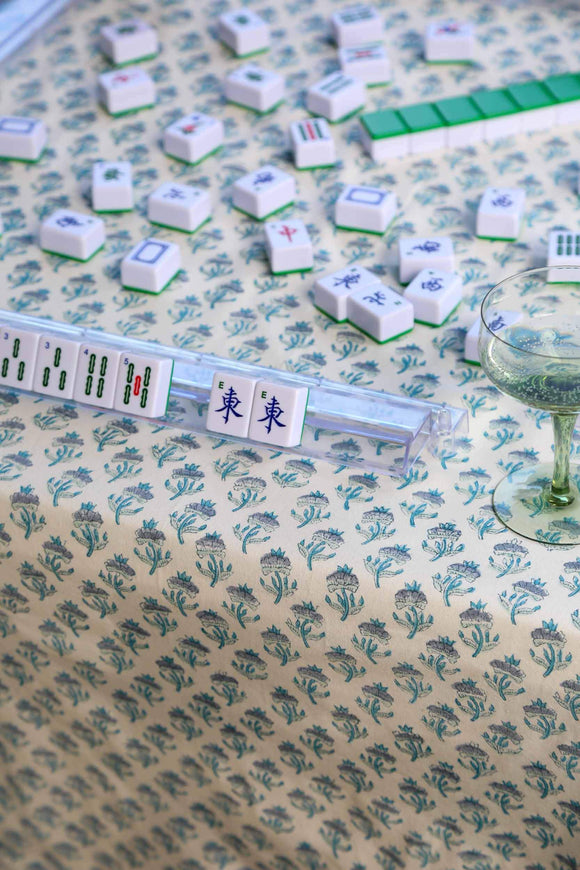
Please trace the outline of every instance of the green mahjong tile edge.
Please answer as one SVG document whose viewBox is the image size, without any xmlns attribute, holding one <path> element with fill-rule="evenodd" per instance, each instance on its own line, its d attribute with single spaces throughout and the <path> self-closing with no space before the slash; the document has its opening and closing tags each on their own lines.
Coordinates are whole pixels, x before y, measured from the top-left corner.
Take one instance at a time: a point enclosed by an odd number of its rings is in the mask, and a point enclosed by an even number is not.
<svg viewBox="0 0 580 870">
<path fill-rule="evenodd" d="M 142 111 L 154 108 L 156 104 L 154 103 L 119 112 L 111 112 L 104 106 L 101 107 L 106 111 L 108 115 L 114 118 L 124 117 L 129 115 L 136 114 L 141 111 Z"/>
<path fill-rule="evenodd" d="M 428 60 L 424 58 L 425 62 L 430 65 L 464 65 L 462 66 L 476 65 L 476 61 L 469 59 L 464 59 L 436 60 Z"/>
<path fill-rule="evenodd" d="M 175 366 L 175 362 L 176 361 L 172 360 L 172 366 L 170 375 L 169 379 L 169 383 L 167 395 L 167 399 L 165 408 L 163 416 L 165 416 L 167 413 L 169 405 L 171 388 L 173 377 L 174 370 Z"/>
<path fill-rule="evenodd" d="M 173 230 L 184 233 L 188 235 L 192 235 L 200 229 L 212 219 L 212 216 L 209 216 L 196 227 L 192 230 L 187 230 L 179 227 L 173 226 L 149 219 L 149 222 L 154 225 L 171 230 Z"/>
<path fill-rule="evenodd" d="M 338 124 L 350 119 L 354 117 L 364 108 L 364 103 L 362 105 L 340 117 L 340 118 L 333 120 L 326 118 L 330 124 Z M 314 117 L 320 117 L 320 114 L 309 113 Z"/>
<path fill-rule="evenodd" d="M 544 85 L 558 102 L 559 105 L 580 100 L 580 77 L 578 73 L 562 73 L 564 74 L 549 76 L 542 81 Z"/>
<path fill-rule="evenodd" d="M 229 52 L 231 59 L 245 59 L 267 53 L 270 49 L 270 45 L 265 47 L 245 54 L 237 54 L 234 49 L 233 49 L 225 43 L 222 42 L 222 44 Z"/>
<path fill-rule="evenodd" d="M 156 53 L 148 55 L 141 56 L 121 63 L 116 63 L 110 58 L 107 59 L 111 62 L 111 67 L 110 71 L 113 71 L 125 68 L 134 64 L 137 64 L 149 61 L 159 57 L 160 52 L 156 52 Z"/>
<path fill-rule="evenodd" d="M 370 338 L 376 343 L 382 345 L 399 338 L 407 334 L 413 330 L 413 327 L 389 338 L 382 341 L 377 339 L 365 330 L 359 327 L 355 324 L 350 321 L 347 322 L 360 332 Z"/>
<path fill-rule="evenodd" d="M 220 144 L 214 149 L 201 157 L 197 160 L 193 161 L 189 161 L 172 154 L 164 150 L 165 155 L 176 161 L 185 165 L 192 166 L 197 166 L 206 159 L 220 151 L 224 146 Z"/>
<path fill-rule="evenodd" d="M 255 109 L 252 107 L 238 102 L 230 99 L 227 99 L 228 104 L 235 105 L 246 110 L 251 111 L 258 115 L 262 116 L 267 115 L 273 112 L 282 105 L 285 101 L 285 99 L 282 99 L 268 109 L 264 110 Z"/>
<path fill-rule="evenodd" d="M 298 171 L 304 172 L 308 171 L 312 171 L 318 169 L 326 169 L 335 168 L 339 161 L 335 161 L 334 163 L 326 164 L 322 164 L 305 167 L 299 167 L 295 166 L 294 168 Z"/>
<path fill-rule="evenodd" d="M 85 263 L 90 261 L 94 257 L 104 248 L 104 242 L 100 247 L 95 250 L 90 256 L 85 259 L 78 258 L 45 248 L 41 248 L 42 251 L 49 254 L 62 257 L 64 259 L 69 259 L 74 261 L 79 262 Z"/>
<path fill-rule="evenodd" d="M 439 328 L 447 323 L 454 313 L 456 313 L 461 303 L 461 300 L 449 313 L 444 319 L 441 323 L 433 323 L 415 318 L 414 322 L 434 329 Z"/>
<path fill-rule="evenodd" d="M 139 292 L 146 293 L 150 295 L 160 295 L 169 285 L 175 278 L 181 270 L 181 266 L 163 286 L 159 291 L 154 291 L 122 284 L 123 289 Z"/>
<path fill-rule="evenodd" d="M 308 408 L 308 404 L 310 392 L 310 388 L 306 388 L 308 390 L 304 409 L 304 413 L 302 422 L 302 426 L 299 440 L 296 446 L 300 446 L 301 444 L 305 426 L 307 409 Z"/>
<path fill-rule="evenodd" d="M 341 230 L 345 231 L 356 232 L 375 235 L 380 236 L 384 236 L 387 231 L 389 227 L 388 227 L 383 231 L 375 231 L 340 225 L 335 224 L 335 228 Z"/>
<path fill-rule="evenodd" d="M 512 237 L 502 237 L 488 236 L 475 234 L 475 237 L 480 239 L 493 241 L 512 242 L 516 242 L 520 236 Z"/>
<path fill-rule="evenodd" d="M 369 137 L 374 141 L 381 141 L 385 139 L 394 139 L 400 136 L 404 136 L 409 134 L 409 129 L 401 117 L 395 109 L 388 108 L 371 112 L 364 113 L 359 119 L 361 124 Z M 398 124 L 397 129 L 381 127 L 377 130 L 375 125 L 367 119 L 378 115 L 394 117 Z"/>
<path fill-rule="evenodd" d="M 271 270 L 273 275 L 279 276 L 281 275 L 285 275 L 298 273 L 311 272 L 315 266 L 313 266 L 303 268 L 287 270 L 283 271 L 275 271 Z"/>
<path fill-rule="evenodd" d="M 339 324 L 348 323 L 347 317 L 342 320 L 338 320 L 320 307 L 313 303 L 313 307 L 314 307 L 335 323 Z"/>
<path fill-rule="evenodd" d="M 47 146 L 45 146 L 38 157 L 34 159 L 30 159 L 14 157 L 4 156 L 0 156 L 0 161 L 8 162 L 12 161 L 27 164 L 34 164 L 39 162 L 42 158 L 47 150 Z"/>
<path fill-rule="evenodd" d="M 250 213 L 239 207 L 232 204 L 232 208 L 249 217 L 253 219 L 261 222 L 266 220 L 272 216 L 279 213 L 283 211 L 290 206 L 294 204 L 294 199 L 284 205 L 262 217 L 258 217 Z"/>
<path fill-rule="evenodd" d="M 119 214 L 126 213 L 134 211 L 134 205 L 133 207 L 124 209 L 98 209 L 92 208 L 92 211 L 97 214 Z"/>
</svg>

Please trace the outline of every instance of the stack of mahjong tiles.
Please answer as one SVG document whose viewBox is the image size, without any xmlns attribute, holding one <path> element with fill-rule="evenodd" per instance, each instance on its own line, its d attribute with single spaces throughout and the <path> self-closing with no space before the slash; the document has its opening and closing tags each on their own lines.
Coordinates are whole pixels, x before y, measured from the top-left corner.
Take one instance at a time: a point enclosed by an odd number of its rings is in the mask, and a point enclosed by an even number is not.
<svg viewBox="0 0 580 870">
<path fill-rule="evenodd" d="M 524 132 L 550 129 L 555 126 L 580 122 L 580 73 L 567 73 L 551 76 L 542 80 L 517 83 L 501 88 L 475 91 L 470 94 L 402 107 L 398 109 L 384 109 L 360 115 L 363 148 L 374 160 L 379 161 L 393 157 L 430 152 L 438 149 L 464 146 L 480 141 L 490 142 L 500 138 Z"/>
</svg>

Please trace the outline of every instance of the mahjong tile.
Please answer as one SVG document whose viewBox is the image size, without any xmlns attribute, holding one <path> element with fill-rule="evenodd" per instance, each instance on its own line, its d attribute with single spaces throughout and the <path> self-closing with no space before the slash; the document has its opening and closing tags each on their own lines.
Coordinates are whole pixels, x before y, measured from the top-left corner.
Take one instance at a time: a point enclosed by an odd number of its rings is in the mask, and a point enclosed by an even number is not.
<svg viewBox="0 0 580 870">
<path fill-rule="evenodd" d="M 66 339 L 56 335 L 41 334 L 33 379 L 33 392 L 69 399 L 73 397 L 74 385 L 81 343 L 77 341 Z"/>
<path fill-rule="evenodd" d="M 120 362 L 113 406 L 115 410 L 122 411 L 146 417 L 155 418 L 165 414 L 168 402 L 173 370 L 173 360 L 165 358 L 158 358 L 137 354 L 131 351 L 122 351 Z"/>
<path fill-rule="evenodd" d="M 102 345 L 82 344 L 80 349 L 73 393 L 73 397 L 75 401 L 87 403 L 105 408 L 112 408 L 114 400 L 118 371 L 122 352 Z"/>
</svg>

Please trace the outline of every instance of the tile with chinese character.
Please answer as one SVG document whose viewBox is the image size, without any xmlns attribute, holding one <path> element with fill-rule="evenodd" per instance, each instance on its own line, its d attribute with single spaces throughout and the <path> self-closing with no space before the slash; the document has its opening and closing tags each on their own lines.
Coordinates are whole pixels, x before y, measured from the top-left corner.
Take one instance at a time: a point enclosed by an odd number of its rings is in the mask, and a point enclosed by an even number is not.
<svg viewBox="0 0 580 870">
<path fill-rule="evenodd" d="M 233 198 L 233 206 L 255 218 L 262 220 L 293 202 L 296 194 L 295 180 L 292 176 L 272 165 L 265 165 L 259 169 L 237 180 L 232 186 Z"/>
<path fill-rule="evenodd" d="M 292 122 L 290 126 L 290 139 L 296 168 L 307 169 L 333 165 L 336 163 L 336 154 L 335 145 L 330 132 L 327 121 L 323 118 L 313 118 L 311 119 Z"/>
<path fill-rule="evenodd" d="M 379 278 L 373 273 L 361 266 L 353 265 L 344 268 L 317 280 L 314 286 L 314 305 L 338 322 L 346 321 L 347 317 L 347 303 L 348 297 L 357 290 L 366 289 L 374 285 L 381 283 Z"/>
<path fill-rule="evenodd" d="M 334 123 L 343 121 L 364 106 L 366 99 L 366 93 L 365 86 L 362 80 L 339 71 L 330 74 L 310 87 L 307 92 L 306 104 L 308 111 L 314 115 L 320 115 Z"/>
<path fill-rule="evenodd" d="M 98 77 L 98 95 L 99 101 L 111 115 L 119 115 L 144 108 L 152 107 L 156 101 L 155 85 L 152 79 L 141 67 L 132 66 L 119 70 L 115 70 L 103 73 Z"/>
<path fill-rule="evenodd" d="M 45 251 L 85 262 L 104 246 L 105 238 L 105 224 L 100 218 L 83 214 L 66 209 L 58 209 L 43 221 L 40 228 L 40 247 Z"/>
<path fill-rule="evenodd" d="M 302 220 L 295 219 L 284 221 L 273 221 L 265 224 L 266 248 L 272 273 L 277 274 L 308 270 L 313 267 L 313 251 L 311 239 Z"/>
<path fill-rule="evenodd" d="M 308 399 L 308 387 L 293 387 L 259 380 L 255 389 L 249 432 L 250 439 L 275 446 L 290 447 L 300 444 Z"/>
<path fill-rule="evenodd" d="M 440 326 L 462 300 L 462 281 L 458 274 L 441 270 L 424 269 L 411 281 L 405 290 L 404 297 L 413 304 L 415 321 L 421 322 L 434 326 Z"/>
<path fill-rule="evenodd" d="M 246 56 L 267 50 L 270 45 L 270 30 L 268 24 L 253 10 L 244 7 L 232 11 L 223 13 L 218 20 L 218 37 L 225 44 L 239 57 Z"/>
<path fill-rule="evenodd" d="M 131 351 L 122 351 L 119 367 L 113 407 L 117 410 L 151 418 L 163 416 L 166 412 L 173 372 L 173 360 L 165 358 L 158 358 L 137 354 Z"/>
<path fill-rule="evenodd" d="M 165 182 L 148 196 L 148 218 L 152 223 L 160 225 L 190 233 L 195 231 L 211 217 L 211 198 L 207 191 L 191 185 L 172 182 Z"/>
<path fill-rule="evenodd" d="M 47 142 L 47 131 L 43 122 L 35 118 L 8 116 L 0 116 L 0 159 L 8 160 L 12 159 L 28 162 L 36 162 L 40 157 Z"/>
<path fill-rule="evenodd" d="M 212 387 L 208 406 L 207 425 L 208 430 L 240 437 L 247 437 L 250 423 L 250 418 L 255 389 L 258 379 L 254 379 L 224 372 L 216 372 L 213 378 Z"/>
<path fill-rule="evenodd" d="M 223 122 L 206 114 L 194 112 L 179 119 L 165 128 L 163 135 L 163 146 L 166 153 L 187 163 L 195 164 L 214 152 L 223 144 L 224 134 Z"/>
<path fill-rule="evenodd" d="M 173 243 L 154 238 L 147 238 L 140 242 L 126 255 L 121 264 L 121 283 L 127 289 L 138 290 L 155 294 L 162 292 L 181 268 L 181 257 L 179 247 Z"/>
<path fill-rule="evenodd" d="M 518 237 L 525 204 L 526 194 L 523 188 L 502 188 L 492 187 L 486 189 L 480 201 L 477 213 L 476 226 L 476 235 L 482 238 L 514 240 Z"/>
<path fill-rule="evenodd" d="M 413 328 L 414 318 L 413 305 L 406 299 L 390 287 L 380 284 L 356 291 L 347 299 L 347 312 L 349 322 L 367 334 L 376 341 L 382 343 L 409 331 Z"/>
<path fill-rule="evenodd" d="M 395 194 L 384 189 L 354 185 L 348 185 L 341 193 L 335 204 L 335 223 L 338 228 L 353 229 L 374 233 L 383 234 L 396 215 L 397 203 Z"/>
<path fill-rule="evenodd" d="M 100 48 L 115 65 L 121 65 L 154 57 L 158 52 L 158 39 L 156 30 L 145 21 L 138 19 L 127 19 L 115 24 L 104 25 L 100 31 Z"/>
<path fill-rule="evenodd" d="M 490 310 L 487 314 L 487 323 L 491 331 L 496 334 L 502 330 L 515 324 L 522 318 L 521 312 L 502 310 Z M 468 331 L 465 338 L 464 355 L 465 361 L 475 364 L 480 365 L 480 360 L 478 346 L 479 336 L 481 324 L 481 316 L 479 315 Z"/>
<path fill-rule="evenodd" d="M 273 110 L 283 101 L 285 92 L 285 82 L 283 77 L 277 73 L 264 69 L 253 63 L 249 63 L 228 74 L 225 79 L 225 96 L 228 101 L 261 113 L 265 113 Z"/>
<path fill-rule="evenodd" d="M 422 237 L 405 237 L 399 239 L 399 282 L 406 285 L 422 270 L 428 268 L 439 269 L 450 272 L 454 272 L 454 254 L 452 241 L 449 237 L 433 236 L 428 238 Z"/>
<path fill-rule="evenodd" d="M 111 162 L 100 161 L 93 164 L 92 179 L 92 202 L 93 210 L 97 212 L 118 212 L 132 210 L 133 204 L 132 167 L 130 162 L 126 161 Z"/>
</svg>

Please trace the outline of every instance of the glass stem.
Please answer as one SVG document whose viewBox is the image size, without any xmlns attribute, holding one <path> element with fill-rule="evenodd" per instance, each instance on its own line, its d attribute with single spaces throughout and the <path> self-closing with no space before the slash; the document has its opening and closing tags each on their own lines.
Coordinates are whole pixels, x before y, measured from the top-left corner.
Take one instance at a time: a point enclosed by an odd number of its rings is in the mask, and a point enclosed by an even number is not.
<svg viewBox="0 0 580 870">
<path fill-rule="evenodd" d="M 577 416 L 569 414 L 552 414 L 552 418 L 554 434 L 554 468 L 550 494 L 548 498 L 551 504 L 563 507 L 569 505 L 574 501 L 574 497 L 570 490 L 569 477 L 570 457 L 572 438 Z"/>
</svg>

